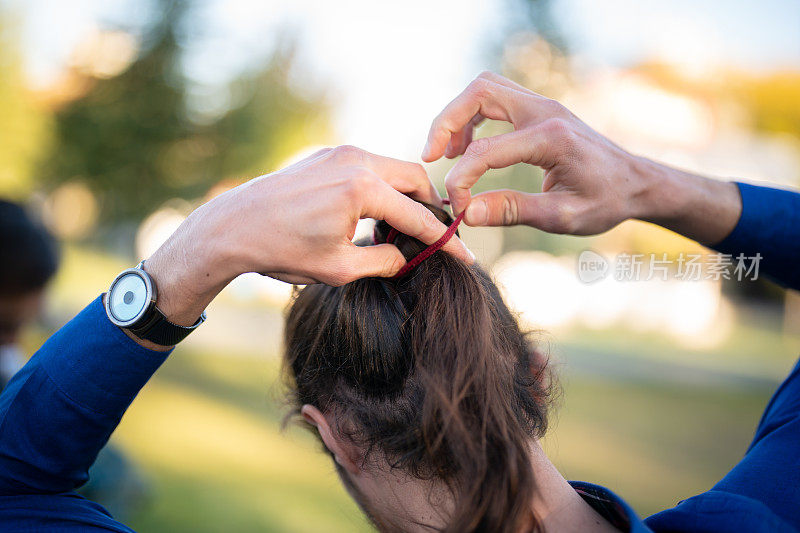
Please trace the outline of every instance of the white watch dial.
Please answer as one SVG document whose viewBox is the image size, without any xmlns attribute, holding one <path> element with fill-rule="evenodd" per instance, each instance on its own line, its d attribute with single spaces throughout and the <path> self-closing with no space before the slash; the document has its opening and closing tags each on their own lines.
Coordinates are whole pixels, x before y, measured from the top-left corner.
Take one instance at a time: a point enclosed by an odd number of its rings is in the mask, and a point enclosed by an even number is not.
<svg viewBox="0 0 800 533">
<path fill-rule="evenodd" d="M 144 309 L 148 301 L 148 290 L 144 280 L 141 276 L 134 273 L 128 273 L 119 278 L 111 289 L 109 296 L 108 308 L 113 317 L 121 322 L 129 322 L 138 316 Z"/>
</svg>

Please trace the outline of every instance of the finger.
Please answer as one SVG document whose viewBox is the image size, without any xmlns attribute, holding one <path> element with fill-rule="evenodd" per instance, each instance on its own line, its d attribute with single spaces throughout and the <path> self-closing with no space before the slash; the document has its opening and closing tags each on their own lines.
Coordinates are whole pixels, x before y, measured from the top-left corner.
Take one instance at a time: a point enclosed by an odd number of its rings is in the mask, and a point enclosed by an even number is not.
<svg viewBox="0 0 800 533">
<path fill-rule="evenodd" d="M 368 191 L 364 191 L 361 217 L 367 217 L 385 221 L 400 232 L 415 238 L 427 244 L 435 243 L 448 229 L 429 209 L 382 182 L 377 181 L 375 186 Z M 454 236 L 441 248 L 469 264 L 474 263 L 475 257 L 458 237 Z"/>
<path fill-rule="evenodd" d="M 434 120 L 429 131 L 427 142 L 422 155 L 422 159 L 429 162 L 439 159 L 443 154 L 452 135 L 461 130 L 478 114 L 490 119 L 511 122 L 515 111 L 522 103 L 520 96 L 528 96 L 519 92 L 484 78 L 477 78 L 460 94 L 451 102 L 445 108 Z"/>
<path fill-rule="evenodd" d="M 477 139 L 468 146 L 463 157 L 451 168 L 445 179 L 445 184 L 454 213 L 460 213 L 470 203 L 470 189 L 487 170 L 507 167 L 517 163 L 525 162 L 536 166 L 546 166 L 553 163 L 551 150 L 545 136 L 540 128 L 528 128 L 496 136 Z"/>
<path fill-rule="evenodd" d="M 471 226 L 508 226 L 521 224 L 531 226 L 550 233 L 572 233 L 574 228 L 571 228 L 574 198 L 566 191 L 543 193 L 527 193 L 510 190 L 498 190 L 478 194 L 473 197 L 465 213 L 464 222 Z"/>
<path fill-rule="evenodd" d="M 364 152 L 366 165 L 377 174 L 380 179 L 389 184 L 392 188 L 413 198 L 439 207 L 443 206 L 442 199 L 423 167 L 417 163 L 399 160 L 366 152 Z"/>
<path fill-rule="evenodd" d="M 496 83 L 518 91 L 533 95 L 540 96 L 533 91 L 505 77 L 490 71 L 484 71 L 478 76 L 480 77 L 488 79 Z"/>
<path fill-rule="evenodd" d="M 403 255 L 396 246 L 389 244 L 376 245 L 363 247 L 354 245 L 347 250 L 346 259 L 350 267 L 341 283 L 348 283 L 356 279 L 367 277 L 392 277 L 405 265 L 406 261 Z"/>
<path fill-rule="evenodd" d="M 452 159 L 458 155 L 462 155 L 473 138 L 474 131 L 486 118 L 479 114 L 478 113 L 465 127 L 452 135 L 445 151 L 445 157 Z"/>
<path fill-rule="evenodd" d="M 467 126 L 452 136 L 445 152 L 445 157 L 452 158 L 463 154 L 469 144 L 472 140 L 473 132 L 486 118 L 478 114 L 470 122 Z M 540 96 L 533 91 L 509 79 L 490 71 L 484 71 L 477 77 L 487 79 L 493 82 L 511 89 L 531 95 Z"/>
<path fill-rule="evenodd" d="M 427 143 L 422 155 L 424 161 L 433 161 L 440 158 L 447 146 L 452 135 L 462 129 L 471 115 L 480 111 L 486 118 L 511 122 L 516 128 L 523 124 L 535 124 L 550 118 L 554 118 L 565 114 L 565 109 L 557 102 L 536 93 L 506 78 L 490 72 L 484 72 L 477 78 L 437 116 L 430 129 Z M 506 116 L 494 116 L 492 111 L 504 111 Z"/>
</svg>

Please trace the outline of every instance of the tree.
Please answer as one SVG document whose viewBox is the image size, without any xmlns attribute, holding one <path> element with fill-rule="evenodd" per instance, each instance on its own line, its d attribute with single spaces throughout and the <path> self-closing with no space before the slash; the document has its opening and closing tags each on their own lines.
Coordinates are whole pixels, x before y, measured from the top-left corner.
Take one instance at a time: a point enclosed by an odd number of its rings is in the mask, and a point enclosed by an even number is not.
<svg viewBox="0 0 800 533">
<path fill-rule="evenodd" d="M 25 85 L 20 65 L 19 53 L 14 43 L 16 39 L 11 30 L 11 24 L 0 18 L 0 102 L 2 102 L 2 120 L 0 124 L 0 196 L 23 199 L 30 193 L 34 186 L 33 174 L 38 160 L 46 149 L 50 138 L 50 114 L 38 106 Z"/>
<path fill-rule="evenodd" d="M 245 95 L 236 106 L 209 124 L 193 122 L 187 112 L 188 81 L 181 71 L 181 48 L 176 37 L 189 7 L 185 1 L 163 0 L 158 4 L 161 16 L 153 26 L 145 31 L 140 55 L 120 74 L 107 79 L 94 79 L 87 93 L 56 111 L 55 145 L 41 167 L 42 180 L 49 188 L 74 179 L 85 182 L 100 200 L 102 221 L 118 221 L 142 218 L 167 199 L 175 197 L 196 197 L 204 194 L 211 185 L 223 178 L 260 171 L 265 164 L 273 164 L 300 146 L 288 146 L 287 138 L 298 144 L 307 141 L 297 132 L 303 130 L 305 117 L 326 117 L 323 97 L 305 98 L 295 95 L 287 83 L 286 71 L 294 55 L 283 50 L 260 72 L 233 82 L 234 89 Z"/>
</svg>

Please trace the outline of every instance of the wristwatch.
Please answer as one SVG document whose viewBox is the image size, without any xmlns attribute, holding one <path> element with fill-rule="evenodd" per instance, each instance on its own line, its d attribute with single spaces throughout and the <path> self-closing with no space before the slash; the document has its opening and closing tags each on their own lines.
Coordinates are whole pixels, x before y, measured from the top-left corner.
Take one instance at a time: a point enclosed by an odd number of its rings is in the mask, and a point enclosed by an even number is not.
<svg viewBox="0 0 800 533">
<path fill-rule="evenodd" d="M 171 346 L 177 344 L 204 322 L 206 318 L 205 311 L 192 326 L 186 327 L 170 323 L 157 306 L 157 288 L 149 274 L 143 270 L 144 260 L 135 267 L 124 270 L 114 280 L 104 298 L 105 311 L 110 321 L 119 327 L 129 331 L 138 337 L 163 346 Z"/>
</svg>

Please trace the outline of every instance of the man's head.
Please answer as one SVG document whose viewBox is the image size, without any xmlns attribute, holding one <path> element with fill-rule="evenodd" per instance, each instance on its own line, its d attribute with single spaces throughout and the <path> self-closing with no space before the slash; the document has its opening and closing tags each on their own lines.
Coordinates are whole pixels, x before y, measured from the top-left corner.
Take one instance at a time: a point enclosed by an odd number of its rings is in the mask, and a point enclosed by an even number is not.
<svg viewBox="0 0 800 533">
<path fill-rule="evenodd" d="M 56 242 L 43 226 L 33 219 L 20 205 L 0 199 L 0 346 L 15 343 L 23 326 L 36 318 L 41 306 L 45 286 L 57 270 L 59 257 Z"/>
<path fill-rule="evenodd" d="M 288 313 L 285 362 L 294 407 L 332 455 L 345 486 L 381 531 L 518 531 L 522 521 L 530 521 L 530 502 L 535 488 L 529 451 L 533 441 L 542 435 L 546 427 L 550 385 L 545 361 L 533 350 L 487 274 L 443 252 L 437 252 L 400 280 L 367 278 L 339 287 L 311 284 L 299 292 Z M 400 234 L 394 242 L 407 259 L 418 255 L 426 246 L 421 242 Z M 376 226 L 375 241 L 384 243 L 391 228 L 383 221 Z M 443 210 L 430 208 L 446 224 L 452 222 Z"/>
</svg>

